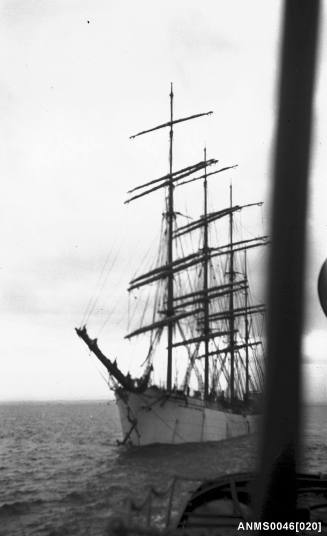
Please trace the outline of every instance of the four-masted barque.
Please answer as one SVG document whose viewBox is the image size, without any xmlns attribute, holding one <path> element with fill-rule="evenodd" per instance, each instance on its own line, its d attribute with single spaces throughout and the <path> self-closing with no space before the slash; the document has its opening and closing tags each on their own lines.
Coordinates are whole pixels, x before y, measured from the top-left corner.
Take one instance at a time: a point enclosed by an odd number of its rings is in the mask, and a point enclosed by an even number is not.
<svg viewBox="0 0 327 536">
<path fill-rule="evenodd" d="M 210 212 L 208 201 L 208 178 L 236 166 L 217 167 L 218 161 L 207 157 L 205 148 L 203 160 L 177 170 L 173 169 L 173 141 L 175 125 L 212 114 L 208 112 L 177 119 L 173 115 L 173 90 L 171 85 L 170 100 L 170 119 L 165 123 L 139 133 L 131 138 L 161 129 L 169 129 L 169 170 L 167 174 L 129 190 L 127 203 L 162 189 L 165 195 L 161 251 L 156 266 L 131 280 L 128 291 L 132 292 L 151 287 L 153 302 L 151 321 L 144 322 L 127 335 L 128 340 L 140 336 L 150 336 L 148 354 L 139 357 L 145 362 L 143 376 L 133 379 L 129 373 L 124 374 L 117 363 L 103 354 L 96 339 L 91 339 L 85 326 L 75 329 L 77 333 L 107 369 L 119 410 L 124 442 L 139 446 L 156 443 L 177 443 L 215 441 L 250 433 L 256 430 L 259 398 L 263 388 L 263 347 L 260 330 L 254 331 L 264 313 L 264 305 L 251 302 L 246 260 L 247 250 L 268 244 L 268 236 L 240 239 L 235 236 L 235 218 L 242 210 L 262 203 L 239 205 L 233 204 L 232 189 L 230 184 L 230 201 L 227 207 Z M 185 221 L 175 207 L 175 189 L 195 181 L 202 184 L 202 216 Z M 157 346 L 161 340 L 166 340 L 165 351 L 166 373 L 165 385 L 154 383 L 153 374 Z M 210 228 L 223 222 L 228 238 L 220 245 L 220 236 L 213 242 Z M 196 234 L 198 246 L 186 253 L 182 241 Z M 177 363 L 180 370 L 184 366 L 182 380 L 178 382 L 176 371 Z"/>
</svg>

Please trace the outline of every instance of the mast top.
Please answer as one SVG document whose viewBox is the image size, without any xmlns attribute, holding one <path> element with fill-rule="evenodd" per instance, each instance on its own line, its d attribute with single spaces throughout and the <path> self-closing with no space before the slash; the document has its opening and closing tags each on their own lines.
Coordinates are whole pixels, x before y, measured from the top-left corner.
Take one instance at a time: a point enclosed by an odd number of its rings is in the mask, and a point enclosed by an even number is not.
<svg viewBox="0 0 327 536">
<path fill-rule="evenodd" d="M 210 112 L 201 113 L 174 120 L 173 121 L 171 116 L 171 120 L 165 123 L 156 126 L 146 130 L 138 132 L 137 134 L 129 136 L 131 140 L 137 137 L 166 127 L 170 127 L 170 128 L 174 125 L 178 123 L 184 122 L 189 120 L 198 118 L 204 116 L 212 115 L 214 111 L 208 111 Z M 170 92 L 170 97 L 171 103 L 174 96 L 173 89 L 173 84 L 171 81 Z"/>
</svg>

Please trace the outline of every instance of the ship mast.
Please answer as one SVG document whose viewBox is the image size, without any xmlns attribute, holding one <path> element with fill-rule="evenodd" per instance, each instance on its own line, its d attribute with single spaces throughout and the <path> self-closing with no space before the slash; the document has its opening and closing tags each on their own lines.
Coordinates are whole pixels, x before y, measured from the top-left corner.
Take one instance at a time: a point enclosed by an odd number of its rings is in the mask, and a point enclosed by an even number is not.
<svg viewBox="0 0 327 536">
<path fill-rule="evenodd" d="M 173 172 L 173 96 L 173 86 L 171 83 L 170 100 L 170 123 L 169 146 L 169 176 L 168 197 L 167 212 L 166 214 L 168 227 L 167 238 L 167 264 L 169 267 L 169 271 L 167 281 L 167 315 L 168 319 L 167 340 L 167 389 L 171 391 L 172 383 L 172 365 L 173 323 L 171 320 L 174 314 L 173 304 L 174 292 L 174 288 L 173 281 L 174 275 L 172 267 L 173 265 L 173 238 L 174 212 L 174 195 Z"/>
<path fill-rule="evenodd" d="M 245 310 L 245 315 L 244 319 L 245 323 L 245 361 L 246 365 L 245 370 L 245 399 L 248 400 L 249 396 L 249 330 L 248 307 L 248 287 L 246 284 L 245 289 L 245 298 L 244 302 Z M 245 249 L 244 253 L 244 257 L 245 271 L 244 269 L 246 283 L 248 279 L 247 270 L 247 253 Z"/>
<path fill-rule="evenodd" d="M 234 288 L 234 261 L 233 238 L 233 211 L 232 184 L 230 184 L 230 209 L 229 220 L 230 242 L 230 252 L 229 275 L 230 290 L 229 299 L 229 336 L 230 358 L 230 396 L 231 402 L 235 396 L 234 388 L 235 384 L 234 375 L 235 362 L 234 364 L 235 353 L 234 324 Z"/>
<path fill-rule="evenodd" d="M 212 165 L 218 162 L 213 159 L 208 162 L 200 162 L 177 171 L 173 172 L 173 126 L 176 124 L 212 114 L 212 111 L 193 115 L 179 119 L 174 119 L 173 114 L 173 102 L 174 96 L 172 83 L 171 82 L 170 95 L 170 119 L 168 122 L 140 132 L 130 137 L 132 138 L 167 127 L 169 127 L 169 174 L 134 188 L 127 193 L 134 194 L 125 202 L 127 203 L 167 186 L 166 216 L 167 226 L 167 255 L 166 266 L 159 269 L 159 273 L 164 271 L 167 282 L 167 300 L 166 317 L 164 321 L 155 322 L 146 328 L 155 329 L 156 327 L 167 326 L 167 377 L 166 382 L 167 390 L 171 390 L 172 386 L 172 363 L 174 343 L 173 338 L 174 325 L 177 320 L 185 315 L 176 315 L 174 309 L 174 281 L 175 265 L 173 252 L 175 212 L 174 211 L 174 193 L 175 183 L 182 184 L 179 181 L 207 167 L 207 165 Z M 145 276 L 141 276 L 134 281 L 129 290 L 133 289 L 152 282 L 162 277 L 162 275 L 156 275 L 151 279 L 147 279 L 147 273 Z M 128 338 L 142 332 L 142 327 L 131 334 L 127 335 Z M 214 173 L 220 172 L 220 169 Z"/>
<path fill-rule="evenodd" d="M 204 377 L 204 399 L 208 399 L 209 387 L 209 309 L 208 286 L 208 261 L 209 257 L 208 240 L 208 220 L 207 215 L 208 211 L 207 204 L 207 175 L 206 160 L 207 162 L 206 148 L 204 148 L 204 163 L 205 161 L 203 187 L 204 185 L 204 221 L 203 258 L 203 269 L 204 273 L 203 278 L 203 290 L 204 312 L 204 343 L 205 347 L 204 351 L 205 353 L 204 368 L 205 372 Z"/>
</svg>

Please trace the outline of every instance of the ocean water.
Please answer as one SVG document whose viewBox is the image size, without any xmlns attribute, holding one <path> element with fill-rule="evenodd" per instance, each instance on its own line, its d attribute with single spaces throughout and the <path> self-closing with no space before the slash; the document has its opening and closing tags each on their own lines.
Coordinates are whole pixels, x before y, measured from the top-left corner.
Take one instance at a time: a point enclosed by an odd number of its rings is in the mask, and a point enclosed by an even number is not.
<svg viewBox="0 0 327 536">
<path fill-rule="evenodd" d="M 149 446 L 141 449 L 117 446 L 117 442 L 121 437 L 116 405 L 103 402 L 82 403 L 21 403 L 0 405 L 0 534 L 6 536 L 81 536 L 85 535 L 102 536 L 107 533 L 108 521 L 113 514 L 122 510 L 127 496 L 132 496 L 135 502 L 142 501 L 150 485 L 159 490 L 165 490 L 175 475 L 195 480 L 182 480 L 173 506 L 178 513 L 187 499 L 189 493 L 202 480 L 227 473 L 254 470 L 257 456 L 255 435 L 217 443 L 176 446 Z M 327 473 L 327 408 L 322 406 L 308 408 L 305 429 L 304 469 L 311 472 Z"/>
</svg>

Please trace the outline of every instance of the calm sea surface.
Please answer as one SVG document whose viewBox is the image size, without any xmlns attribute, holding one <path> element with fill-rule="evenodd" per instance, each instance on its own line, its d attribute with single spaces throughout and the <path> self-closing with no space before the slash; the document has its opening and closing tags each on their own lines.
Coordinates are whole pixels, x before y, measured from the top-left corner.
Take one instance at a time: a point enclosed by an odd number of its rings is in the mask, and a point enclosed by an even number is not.
<svg viewBox="0 0 327 536">
<path fill-rule="evenodd" d="M 178 475 L 201 480 L 225 473 L 253 470 L 256 460 L 256 438 L 252 436 L 203 445 L 199 444 L 179 446 L 153 446 L 140 449 L 117 446 L 116 441 L 122 439 L 115 405 L 102 402 L 84 403 L 62 403 L 4 404 L 0 406 L 0 534 L 7 536 L 62 536 L 105 535 L 109 517 L 120 508 L 127 496 L 132 496 L 135 501 L 141 501 L 150 484 L 159 490 L 167 488 L 173 476 Z M 327 406 L 309 407 L 305 435 L 305 467 L 306 471 L 327 473 Z M 187 497 L 187 492 L 194 488 L 197 483 L 187 481 L 182 483 L 175 507 L 180 508 Z"/>
</svg>

